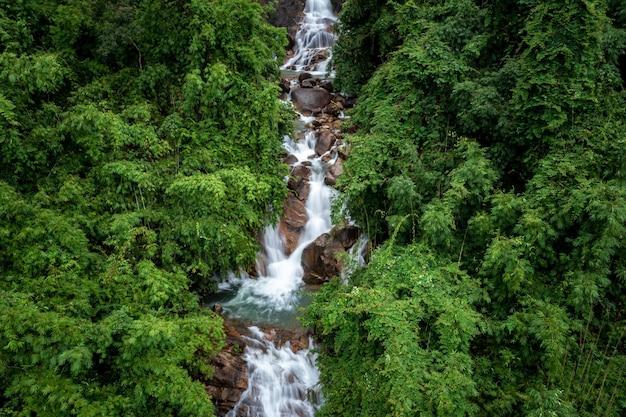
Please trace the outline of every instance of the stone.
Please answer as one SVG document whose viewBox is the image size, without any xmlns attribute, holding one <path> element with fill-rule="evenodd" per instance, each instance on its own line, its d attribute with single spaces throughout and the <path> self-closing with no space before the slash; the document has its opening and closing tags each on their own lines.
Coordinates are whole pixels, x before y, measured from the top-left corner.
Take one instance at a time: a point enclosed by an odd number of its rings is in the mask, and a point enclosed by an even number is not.
<svg viewBox="0 0 626 417">
<path fill-rule="evenodd" d="M 341 113 L 342 109 L 341 105 L 336 102 L 332 101 L 325 107 L 324 111 L 325 113 L 326 114 L 334 117 L 338 117 Z"/>
<path fill-rule="evenodd" d="M 291 165 L 297 162 L 298 160 L 296 156 L 292 154 L 290 154 L 283 159 L 283 162 L 288 165 Z"/>
<path fill-rule="evenodd" d="M 290 92 L 291 88 L 289 80 L 285 79 L 286 78 L 281 78 L 279 85 L 281 89 L 281 92 L 287 94 Z"/>
<path fill-rule="evenodd" d="M 316 80 L 313 78 L 309 78 L 304 80 L 300 84 L 302 88 L 312 88 L 316 86 Z"/>
<path fill-rule="evenodd" d="M 334 86 L 332 80 L 329 80 L 328 79 L 320 81 L 319 86 L 320 87 L 325 89 L 331 93 L 334 92 Z"/>
<path fill-rule="evenodd" d="M 285 223 L 290 226 L 297 229 L 302 227 L 305 225 L 308 218 L 305 205 L 298 197 L 293 194 L 289 194 L 285 202 L 283 207 L 284 211 L 284 216 L 283 218 Z"/>
<path fill-rule="evenodd" d="M 299 88 L 293 89 L 291 93 L 292 101 L 296 109 L 301 112 L 311 112 L 315 110 L 322 109 L 326 107 L 330 103 L 331 97 L 330 93 L 327 90 L 317 87 L 311 88 Z"/>
<path fill-rule="evenodd" d="M 326 185 L 333 186 L 335 185 L 338 178 L 343 172 L 343 163 L 341 158 L 337 158 L 334 163 L 326 173 L 325 176 L 324 181 Z"/>
<path fill-rule="evenodd" d="M 291 169 L 291 175 L 287 183 L 288 188 L 295 192 L 298 199 L 305 202 L 308 197 L 310 190 L 309 177 L 310 179 L 311 172 L 309 168 L 303 165 L 299 165 Z"/>
<path fill-rule="evenodd" d="M 348 157 L 350 153 L 350 145 L 348 144 L 345 145 L 338 148 L 339 159 L 340 158 L 345 161 Z"/>
<path fill-rule="evenodd" d="M 210 361 L 210 365 L 215 369 L 212 377 L 209 381 L 204 381 L 205 389 L 212 398 L 214 402 L 217 416 L 225 416 L 235 405 L 243 393 L 248 387 L 247 364 L 243 357 L 243 352 L 246 346 L 245 340 L 242 337 L 234 328 L 225 327 L 226 337 L 224 348 Z"/>
<path fill-rule="evenodd" d="M 315 78 L 313 76 L 313 75 L 307 72 L 304 72 L 298 75 L 298 81 L 301 83 L 306 80 Z"/>
<path fill-rule="evenodd" d="M 321 284 L 340 274 L 341 270 L 341 262 L 337 257 L 338 254 L 346 252 L 341 242 L 331 237 L 329 233 L 324 233 L 317 238 L 304 249 L 302 254 L 301 263 L 304 271 L 302 280 L 308 284 Z"/>
<path fill-rule="evenodd" d="M 361 234 L 361 230 L 358 226 L 350 225 L 337 225 L 331 230 L 330 235 L 342 244 L 343 248 L 347 250 L 351 248 L 356 242 Z"/>
<path fill-rule="evenodd" d="M 335 136 L 329 129 L 325 129 L 320 131 L 315 147 L 315 150 L 318 155 L 322 155 L 331 149 L 331 148 L 335 140 Z"/>
<path fill-rule="evenodd" d="M 295 228 L 289 225 L 282 219 L 279 224 L 279 231 L 280 235 L 284 238 L 285 249 L 285 253 L 288 257 L 296 249 L 301 235 L 302 228 Z"/>
</svg>

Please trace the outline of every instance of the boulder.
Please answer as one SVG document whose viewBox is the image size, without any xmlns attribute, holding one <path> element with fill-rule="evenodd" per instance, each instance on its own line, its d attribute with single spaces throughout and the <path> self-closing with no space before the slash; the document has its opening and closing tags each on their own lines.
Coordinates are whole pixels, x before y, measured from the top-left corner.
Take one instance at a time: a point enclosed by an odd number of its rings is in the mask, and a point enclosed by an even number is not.
<svg viewBox="0 0 626 417">
<path fill-rule="evenodd" d="M 284 215 L 283 219 L 285 223 L 293 228 L 298 229 L 304 226 L 308 218 L 305 205 L 298 197 L 293 194 L 289 194 L 285 202 L 283 207 L 284 211 Z"/>
<path fill-rule="evenodd" d="M 298 81 L 301 83 L 306 80 L 315 78 L 313 76 L 313 75 L 307 72 L 303 72 L 298 75 Z"/>
<path fill-rule="evenodd" d="M 334 117 L 338 117 L 341 114 L 342 108 L 340 104 L 336 102 L 332 101 L 325 107 L 324 111 L 325 113 L 326 114 Z"/>
<path fill-rule="evenodd" d="M 320 131 L 315 147 L 315 150 L 318 155 L 322 155 L 331 149 L 335 140 L 335 136 L 329 129 L 325 129 Z"/>
<path fill-rule="evenodd" d="M 302 280 L 308 284 L 321 284 L 328 281 L 333 277 L 339 275 L 341 271 L 341 262 L 337 257 L 338 254 L 346 251 L 340 241 L 331 237 L 329 233 L 324 233 L 304 249 L 302 255 L 301 262 L 304 272 Z"/>
<path fill-rule="evenodd" d="M 315 79 L 314 78 L 310 78 L 303 80 L 300 84 L 302 88 L 312 88 L 316 86 L 317 84 Z"/>
<path fill-rule="evenodd" d="M 334 86 L 332 80 L 326 79 L 319 82 L 318 86 L 325 89 L 331 93 L 334 92 Z"/>
<path fill-rule="evenodd" d="M 330 103 L 331 97 L 330 93 L 325 89 L 318 87 L 311 88 L 295 88 L 291 93 L 292 101 L 296 109 L 301 112 L 308 112 L 317 111 L 326 107 Z"/>
<path fill-rule="evenodd" d="M 345 161 L 348 157 L 350 153 L 350 147 L 349 143 L 338 148 L 338 153 L 340 158 Z"/>
<path fill-rule="evenodd" d="M 290 154 L 284 158 L 283 161 L 285 164 L 290 165 L 291 165 L 297 162 L 298 160 L 296 156 L 292 154 Z"/>
<path fill-rule="evenodd" d="M 243 357 L 243 352 L 246 346 L 245 340 L 241 336 L 234 328 L 225 328 L 226 334 L 226 339 L 224 347 L 220 353 L 209 362 L 215 369 L 211 379 L 204 382 L 206 391 L 212 398 L 214 402 L 217 416 L 225 416 L 235 405 L 243 393 L 248 387 L 247 365 Z M 245 410 L 241 410 L 237 417 L 245 415 Z"/>
<path fill-rule="evenodd" d="M 337 158 L 334 163 L 326 173 L 324 180 L 325 184 L 331 186 L 335 185 L 338 177 L 343 173 L 343 161 L 341 158 Z"/>
<path fill-rule="evenodd" d="M 302 228 L 295 228 L 287 224 L 284 219 L 279 222 L 279 231 L 280 235 L 284 238 L 285 248 L 284 246 L 285 253 L 288 257 L 296 249 L 301 235 Z"/>
<path fill-rule="evenodd" d="M 281 78 L 279 85 L 282 93 L 287 94 L 290 92 L 291 88 L 290 81 L 284 78 Z"/>
<path fill-rule="evenodd" d="M 355 244 L 359 237 L 361 232 L 359 227 L 351 225 L 343 225 L 341 226 L 337 225 L 332 229 L 330 233 L 332 237 L 341 243 L 345 250 L 352 248 L 351 247 Z"/>
<path fill-rule="evenodd" d="M 288 181 L 288 188 L 295 192 L 297 198 L 303 202 L 306 202 L 310 192 L 310 184 L 308 180 L 303 179 L 297 180 L 291 177 Z"/>
</svg>

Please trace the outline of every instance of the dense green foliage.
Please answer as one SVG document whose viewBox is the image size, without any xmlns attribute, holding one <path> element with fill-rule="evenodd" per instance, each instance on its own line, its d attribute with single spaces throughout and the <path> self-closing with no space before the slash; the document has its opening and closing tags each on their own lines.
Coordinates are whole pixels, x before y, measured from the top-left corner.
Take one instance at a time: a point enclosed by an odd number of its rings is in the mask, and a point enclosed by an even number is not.
<svg viewBox="0 0 626 417">
<path fill-rule="evenodd" d="M 210 290 L 220 272 L 252 265 L 257 252 L 256 233 L 271 220 L 269 207 L 281 207 L 286 191 L 283 179 L 287 169 L 278 158 L 286 111 L 277 99 L 278 61 L 287 39 L 284 31 L 266 25 L 262 7 L 247 0 L 87 0 L 0 0 L 0 415 L 41 416 L 79 415 L 212 416 L 214 408 L 200 381 L 211 375 L 207 362 L 221 347 L 224 338 L 221 319 L 199 306 L 197 292 Z"/>
<path fill-rule="evenodd" d="M 626 95 L 624 91 L 626 39 L 625 3 L 617 1 L 475 1 L 469 0 L 380 2 L 349 0 L 343 5 L 341 37 L 336 52 L 338 86 L 360 94 L 352 120 L 357 133 L 350 136 L 351 152 L 339 185 L 347 198 L 347 208 L 377 246 L 369 266 L 354 273 L 345 284 L 338 281 L 324 289 L 307 313 L 307 324 L 314 325 L 322 339 L 320 364 L 327 400 L 321 415 L 474 416 L 620 416 L 626 412 L 626 156 Z M 359 60 L 376 56 L 374 70 Z M 359 74 L 347 73 L 347 68 L 359 68 Z"/>
</svg>

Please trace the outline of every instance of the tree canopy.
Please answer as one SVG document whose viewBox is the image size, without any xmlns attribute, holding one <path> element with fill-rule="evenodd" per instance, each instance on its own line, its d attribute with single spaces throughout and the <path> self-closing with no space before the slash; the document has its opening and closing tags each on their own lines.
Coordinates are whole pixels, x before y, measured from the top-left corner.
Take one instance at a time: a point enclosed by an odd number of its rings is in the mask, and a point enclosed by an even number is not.
<svg viewBox="0 0 626 417">
<path fill-rule="evenodd" d="M 620 416 L 626 408 L 625 383 L 626 350 L 624 346 L 626 294 L 626 110 L 625 74 L 626 28 L 623 1 L 388 1 L 351 0 L 343 4 L 339 42 L 334 55 L 337 65 L 337 85 L 360 96 L 352 117 L 354 134 L 349 136 L 350 156 L 337 186 L 344 192 L 348 214 L 362 226 L 376 248 L 369 266 L 323 289 L 307 312 L 306 323 L 315 326 L 322 342 L 319 362 L 327 398 L 320 415 L 473 416 L 491 415 Z"/>
<path fill-rule="evenodd" d="M 214 408 L 200 381 L 211 376 L 208 360 L 221 348 L 224 337 L 221 318 L 201 307 L 197 296 L 214 288 L 216 278 L 225 271 L 252 266 L 258 249 L 256 233 L 273 220 L 284 200 L 286 167 L 280 159 L 281 139 L 290 119 L 278 96 L 278 63 L 286 43 L 285 31 L 266 24 L 264 8 L 246 0 L 120 0 L 0 1 L 0 277 L 0 415 L 23 416 L 95 415 L 212 416 Z"/>
</svg>

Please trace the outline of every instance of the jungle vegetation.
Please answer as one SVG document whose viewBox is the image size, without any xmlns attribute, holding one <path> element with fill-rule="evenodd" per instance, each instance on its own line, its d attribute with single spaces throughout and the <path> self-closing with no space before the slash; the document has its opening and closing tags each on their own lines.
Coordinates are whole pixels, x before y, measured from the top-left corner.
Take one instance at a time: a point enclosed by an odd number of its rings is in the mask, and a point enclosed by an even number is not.
<svg viewBox="0 0 626 417">
<path fill-rule="evenodd" d="M 280 159 L 282 133 L 291 120 L 278 99 L 278 65 L 286 44 L 286 32 L 266 24 L 264 8 L 247 0 L 0 0 L 0 416 L 210 416 L 215 412 L 201 382 L 212 374 L 207 361 L 221 348 L 224 337 L 221 318 L 200 306 L 199 295 L 210 291 L 221 272 L 252 266 L 258 249 L 256 233 L 276 215 L 284 200 L 286 167 Z"/>
<path fill-rule="evenodd" d="M 369 265 L 324 287 L 306 314 L 306 324 L 314 326 L 321 341 L 319 362 L 326 401 L 319 414 L 325 416 L 621 416 L 626 412 L 626 58 L 626 3 L 619 0 L 399 0 L 395 1 L 347 0 L 340 15 L 339 40 L 333 55 L 337 72 L 336 86 L 360 98 L 351 118 L 350 155 L 339 183 L 349 215 L 363 227 L 374 248 Z"/>
</svg>

